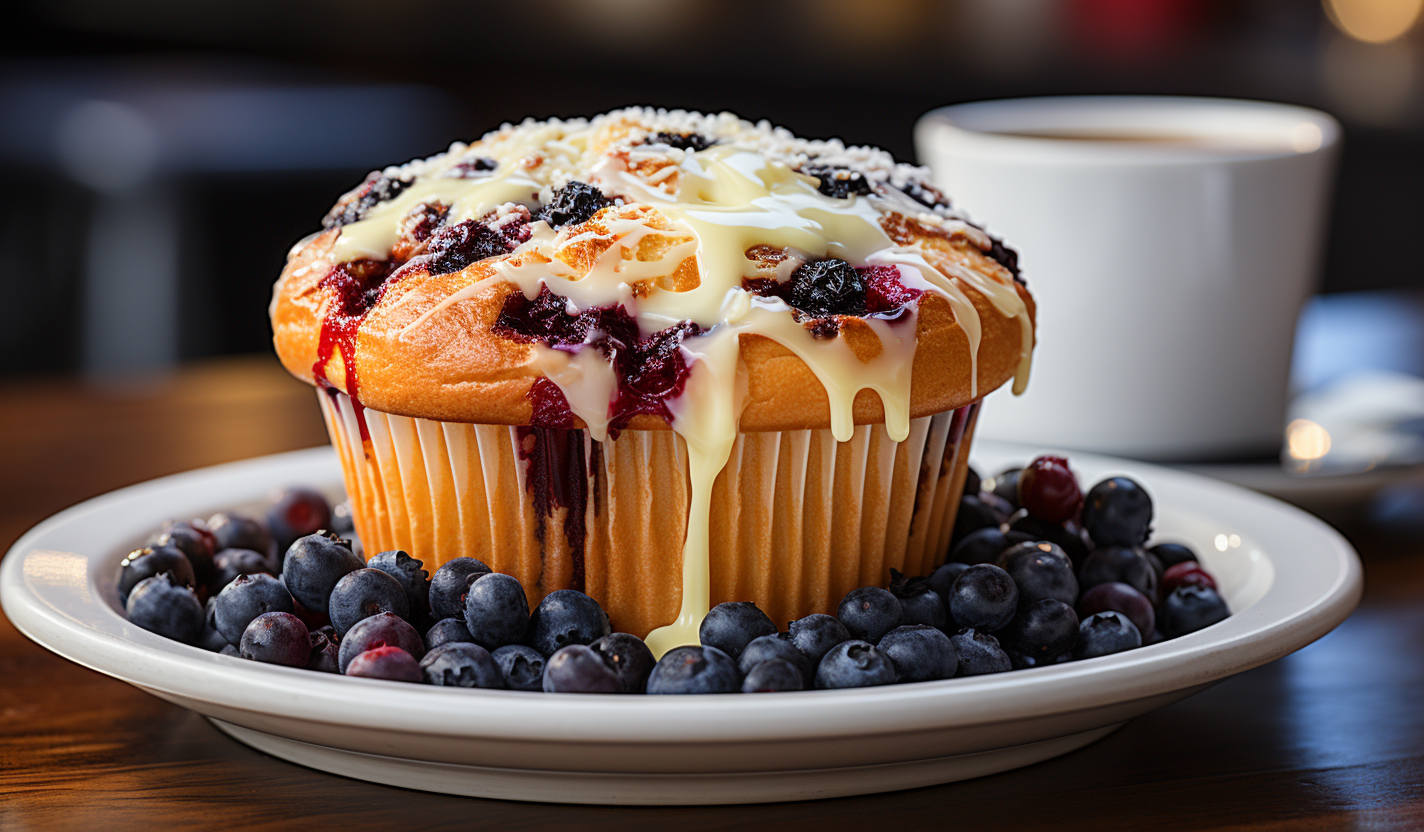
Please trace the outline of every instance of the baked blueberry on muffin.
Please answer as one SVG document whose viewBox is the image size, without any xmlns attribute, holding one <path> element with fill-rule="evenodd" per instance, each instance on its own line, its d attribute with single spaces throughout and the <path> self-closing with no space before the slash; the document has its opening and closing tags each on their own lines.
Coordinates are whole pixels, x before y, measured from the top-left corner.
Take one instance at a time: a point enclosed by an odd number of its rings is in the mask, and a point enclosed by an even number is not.
<svg viewBox="0 0 1424 832">
<path fill-rule="evenodd" d="M 545 594 L 570 587 L 596 597 L 620 631 L 647 635 L 656 652 L 696 642 L 700 620 L 718 602 L 752 600 L 778 623 L 833 609 L 852 587 L 883 583 L 890 568 L 926 575 L 943 559 L 954 521 L 980 398 L 1011 378 L 1023 385 L 1033 344 L 1033 301 L 1017 276 L 1015 254 L 950 208 L 919 168 L 897 164 L 882 151 L 798 138 L 784 130 L 723 115 L 628 109 L 586 120 L 523 122 L 428 159 L 374 173 L 331 210 L 318 233 L 296 245 L 276 286 L 271 312 L 276 350 L 289 371 L 314 384 L 341 460 L 357 529 L 369 553 L 401 549 L 434 567 L 465 555 L 520 578 L 532 609 Z"/>
</svg>

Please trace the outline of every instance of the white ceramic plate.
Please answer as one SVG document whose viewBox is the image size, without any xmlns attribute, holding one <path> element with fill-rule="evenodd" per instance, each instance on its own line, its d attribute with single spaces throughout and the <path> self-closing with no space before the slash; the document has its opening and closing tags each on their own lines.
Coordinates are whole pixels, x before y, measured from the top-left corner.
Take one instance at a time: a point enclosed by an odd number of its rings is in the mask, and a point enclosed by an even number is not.
<svg viewBox="0 0 1424 832">
<path fill-rule="evenodd" d="M 1114 656 L 998 675 L 868 689 L 760 695 L 661 697 L 566 695 L 421 687 L 264 665 L 202 651 L 141 630 L 122 618 L 114 585 L 118 560 L 165 519 L 191 517 L 258 501 L 274 486 L 304 483 L 340 490 L 339 470 L 329 447 L 203 469 L 134 486 L 82 503 L 42 523 L 18 541 L 0 566 L 0 599 L 9 618 L 26 635 L 60 655 L 205 715 L 231 736 L 270 754 L 332 773 L 430 791 L 549 802 L 632 804 L 699 804 L 798 800 L 910 788 L 988 774 L 1050 758 L 1091 743 L 1130 719 L 1305 646 L 1339 624 L 1358 603 L 1362 569 L 1350 545 L 1328 526 L 1275 500 L 1178 471 L 1088 455 L 1075 455 L 1071 462 L 1085 483 L 1113 474 L 1131 475 L 1148 486 L 1157 504 L 1157 538 L 1194 545 L 1221 584 L 1234 616 L 1195 634 Z M 992 471 L 1033 457 L 1031 449 L 981 442 L 974 455 L 981 471 Z"/>
</svg>

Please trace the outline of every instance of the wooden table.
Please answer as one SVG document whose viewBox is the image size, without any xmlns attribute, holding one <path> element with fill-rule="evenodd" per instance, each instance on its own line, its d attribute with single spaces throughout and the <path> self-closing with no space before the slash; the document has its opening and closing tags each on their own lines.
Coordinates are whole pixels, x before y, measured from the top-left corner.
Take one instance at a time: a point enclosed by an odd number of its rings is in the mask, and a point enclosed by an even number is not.
<svg viewBox="0 0 1424 832">
<path fill-rule="evenodd" d="M 893 794 L 793 804 L 675 809 L 557 806 L 469 799 L 414 792 L 326 775 L 265 756 L 222 735 L 199 716 L 49 654 L 0 619 L 0 829 L 263 828 L 346 826 L 620 830 L 645 827 L 681 832 L 755 824 L 764 829 L 839 827 L 870 829 L 1233 829 L 1424 828 L 1424 544 L 1389 538 L 1370 528 L 1345 528 L 1365 556 L 1368 578 L 1364 604 L 1340 629 L 1300 652 L 1138 720 L 1087 749 L 1022 770 L 966 782 Z M 165 379 L 105 389 L 65 380 L 0 385 L 0 541 L 7 547 L 29 526 L 72 503 L 130 483 L 205 465 L 325 442 L 313 395 L 268 359 L 252 357 L 191 366 Z"/>
</svg>

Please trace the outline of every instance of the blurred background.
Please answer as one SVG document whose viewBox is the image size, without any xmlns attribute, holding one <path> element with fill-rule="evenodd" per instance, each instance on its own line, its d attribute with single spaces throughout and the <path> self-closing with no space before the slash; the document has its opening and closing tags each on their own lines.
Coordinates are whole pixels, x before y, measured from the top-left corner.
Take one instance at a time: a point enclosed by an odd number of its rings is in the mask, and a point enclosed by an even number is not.
<svg viewBox="0 0 1424 832">
<path fill-rule="evenodd" d="M 0 157 L 11 197 L 0 202 L 4 243 L 0 248 L 0 377 L 61 373 L 97 376 L 160 368 L 194 358 L 269 350 L 266 302 L 290 244 L 313 229 L 334 199 L 372 169 L 427 153 L 524 117 L 587 115 L 631 103 L 735 112 L 780 123 L 802 134 L 881 146 L 912 159 L 911 129 L 917 116 L 936 106 L 975 99 L 1077 93 L 1160 93 L 1278 100 L 1322 108 L 1340 117 L 1348 132 L 1322 287 L 1328 293 L 1419 288 L 1424 202 L 1424 26 L 1417 24 L 1424 0 L 804 0 L 550 0 L 516 3 L 435 1 L 177 0 L 49 0 L 21 3 L 12 12 L 0 77 Z"/>
</svg>

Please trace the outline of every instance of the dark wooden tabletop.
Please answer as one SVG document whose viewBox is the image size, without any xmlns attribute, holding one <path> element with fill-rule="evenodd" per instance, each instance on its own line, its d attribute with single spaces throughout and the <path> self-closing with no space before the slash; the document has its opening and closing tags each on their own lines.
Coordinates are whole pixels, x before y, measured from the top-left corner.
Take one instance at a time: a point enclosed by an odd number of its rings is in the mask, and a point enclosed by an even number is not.
<svg viewBox="0 0 1424 832">
<path fill-rule="evenodd" d="M 391 827 L 619 830 L 647 827 L 682 832 L 757 824 L 760 828 L 963 829 L 1424 829 L 1424 543 L 1370 524 L 1343 525 L 1366 560 L 1364 604 L 1343 626 L 1314 645 L 1140 719 L 1084 750 L 1017 771 L 965 782 L 876 796 L 776 805 L 666 809 L 563 806 L 481 800 L 415 792 L 327 775 L 263 755 L 226 737 L 194 714 L 47 653 L 0 618 L 0 829 Z M 309 388 L 287 377 L 272 359 L 254 358 L 195 364 L 167 378 L 102 387 L 66 380 L 0 384 L 0 541 L 6 548 L 27 528 L 57 510 L 117 487 L 191 468 L 323 443 L 325 434 Z"/>
</svg>

